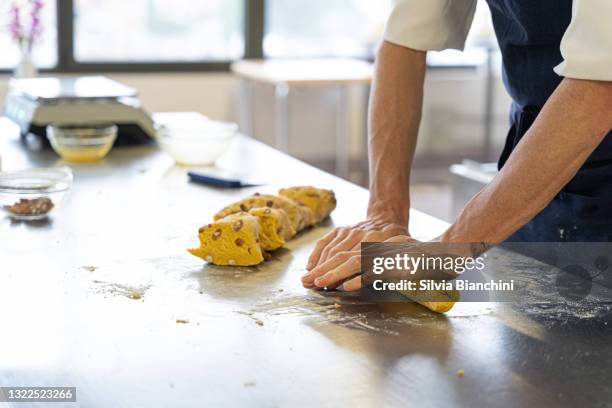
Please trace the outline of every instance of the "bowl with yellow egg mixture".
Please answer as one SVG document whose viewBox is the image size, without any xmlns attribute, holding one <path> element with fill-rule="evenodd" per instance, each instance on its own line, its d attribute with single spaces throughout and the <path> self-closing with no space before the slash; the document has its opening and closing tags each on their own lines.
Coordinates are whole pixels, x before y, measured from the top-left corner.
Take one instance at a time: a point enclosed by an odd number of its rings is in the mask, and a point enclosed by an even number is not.
<svg viewBox="0 0 612 408">
<path fill-rule="evenodd" d="M 52 124 L 47 127 L 47 136 L 51 145 L 57 154 L 63 159 L 68 162 L 77 163 L 87 163 L 96 162 L 104 158 L 112 148 L 117 136 L 117 125 L 100 123 L 98 124 Z"/>
</svg>

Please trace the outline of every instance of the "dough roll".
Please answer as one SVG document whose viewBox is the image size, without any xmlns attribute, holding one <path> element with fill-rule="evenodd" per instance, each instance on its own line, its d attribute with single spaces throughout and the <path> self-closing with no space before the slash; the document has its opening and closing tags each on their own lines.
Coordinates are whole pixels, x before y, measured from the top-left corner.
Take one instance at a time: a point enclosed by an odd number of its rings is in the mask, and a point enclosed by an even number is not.
<svg viewBox="0 0 612 408">
<path fill-rule="evenodd" d="M 337 202 L 334 192 L 331 190 L 320 189 L 310 186 L 299 186 L 279 190 L 279 194 L 289 198 L 298 203 L 310 209 L 314 215 L 314 222 L 315 224 L 320 222 L 327 218 L 336 207 Z"/>
<path fill-rule="evenodd" d="M 445 313 L 451 310 L 456 302 L 458 302 L 460 298 L 460 294 L 457 290 L 447 291 L 421 291 L 416 290 L 412 291 L 399 291 L 402 295 L 415 302 L 437 313 Z"/>
<path fill-rule="evenodd" d="M 278 209 L 285 211 L 289 218 L 292 229 L 291 238 L 300 231 L 313 223 L 314 216 L 310 210 L 306 208 L 302 208 L 294 201 L 284 196 L 264 195 L 256 194 L 229 205 L 217 213 L 214 217 L 215 221 L 232 214 L 242 211 L 248 211 L 254 208 L 264 207 Z"/>
</svg>

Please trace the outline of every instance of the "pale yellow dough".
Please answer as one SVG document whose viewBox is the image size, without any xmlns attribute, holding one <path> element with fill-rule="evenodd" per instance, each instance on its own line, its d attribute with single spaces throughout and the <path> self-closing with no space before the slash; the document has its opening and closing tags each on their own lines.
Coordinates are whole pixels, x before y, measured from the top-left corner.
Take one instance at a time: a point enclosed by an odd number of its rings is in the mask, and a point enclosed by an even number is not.
<svg viewBox="0 0 612 408">
<path fill-rule="evenodd" d="M 255 208 L 250 210 L 249 213 L 257 218 L 261 227 L 260 240 L 260 244 L 263 250 L 268 251 L 273 251 L 280 248 L 285 244 L 287 240 L 291 239 L 291 226 L 287 214 L 282 210 L 265 207 Z"/>
<path fill-rule="evenodd" d="M 330 190 L 320 189 L 310 186 L 299 186 L 291 188 L 283 189 L 279 191 L 279 195 L 287 197 L 304 206 L 305 206 L 311 210 L 314 216 L 313 224 L 320 222 L 327 218 L 336 207 L 337 203 L 334 192 Z"/>
<path fill-rule="evenodd" d="M 214 217 L 217 220 L 234 213 L 242 211 L 248 211 L 254 208 L 266 207 L 283 210 L 288 215 L 292 228 L 291 238 L 297 233 L 311 224 L 313 220 L 313 216 L 310 210 L 304 207 L 299 206 L 296 202 L 286 197 L 270 195 L 260 195 L 256 194 L 234 203 L 226 207 L 217 213 Z"/>
</svg>

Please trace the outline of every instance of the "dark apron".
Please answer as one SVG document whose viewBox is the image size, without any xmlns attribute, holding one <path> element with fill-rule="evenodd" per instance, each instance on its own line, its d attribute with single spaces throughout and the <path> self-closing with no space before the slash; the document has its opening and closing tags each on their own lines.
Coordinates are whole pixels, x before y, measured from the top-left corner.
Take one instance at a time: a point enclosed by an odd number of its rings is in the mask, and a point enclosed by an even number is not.
<svg viewBox="0 0 612 408">
<path fill-rule="evenodd" d="M 487 0 L 491 9 L 495 31 L 503 57 L 503 78 L 507 89 L 513 100 L 510 130 L 499 163 L 500 170 L 514 149 L 536 119 L 541 109 L 562 80 L 552 69 L 563 60 L 560 51 L 560 42 L 572 18 L 572 0 Z M 597 148 L 577 174 L 562 190 L 545 209 L 507 240 L 513 242 L 612 242 L 612 133 L 610 133 Z M 556 135 L 550 134 L 552 140 Z"/>
</svg>

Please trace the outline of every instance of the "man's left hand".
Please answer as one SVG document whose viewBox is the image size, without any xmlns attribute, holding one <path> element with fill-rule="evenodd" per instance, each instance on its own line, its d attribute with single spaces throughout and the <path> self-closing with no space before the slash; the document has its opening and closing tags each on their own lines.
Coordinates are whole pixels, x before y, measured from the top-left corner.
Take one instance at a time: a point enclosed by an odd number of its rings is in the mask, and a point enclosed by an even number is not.
<svg viewBox="0 0 612 408">
<path fill-rule="evenodd" d="M 334 289 L 340 286 L 346 291 L 353 291 L 361 289 L 361 250 L 339 252 L 330 259 L 317 266 L 302 277 L 303 286 L 307 288 L 326 289 Z M 414 239 L 405 235 L 399 235 L 383 241 L 387 242 L 399 243 L 403 242 L 414 243 L 419 242 Z"/>
</svg>

